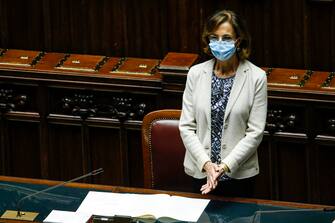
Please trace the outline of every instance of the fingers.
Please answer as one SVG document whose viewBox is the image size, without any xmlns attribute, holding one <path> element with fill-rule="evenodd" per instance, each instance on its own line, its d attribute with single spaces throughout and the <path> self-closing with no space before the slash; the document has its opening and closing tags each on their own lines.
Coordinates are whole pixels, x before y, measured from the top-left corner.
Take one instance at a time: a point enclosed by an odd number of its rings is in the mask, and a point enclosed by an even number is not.
<svg viewBox="0 0 335 223">
<path fill-rule="evenodd" d="M 209 181 L 211 186 L 213 186 L 217 183 L 214 182 L 216 181 L 215 177 L 216 176 L 210 175 L 207 177 L 207 181 Z"/>
<path fill-rule="evenodd" d="M 218 184 L 218 181 L 216 180 L 212 181 L 212 179 L 211 181 L 209 176 L 207 179 L 207 183 L 203 185 L 202 186 L 200 190 L 202 194 L 206 194 L 210 192 L 216 188 Z"/>
<path fill-rule="evenodd" d="M 203 195 L 207 194 L 212 190 L 209 188 L 204 189 L 201 193 L 203 194 L 201 195 Z"/>
<path fill-rule="evenodd" d="M 209 184 L 208 182 L 207 184 L 205 184 L 202 186 L 200 190 L 202 194 L 205 194 L 209 193 L 212 189 L 212 188 Z"/>
<path fill-rule="evenodd" d="M 209 185 L 208 184 L 204 184 L 204 186 L 203 184 L 200 190 L 201 191 L 203 191 L 209 187 Z"/>
<path fill-rule="evenodd" d="M 208 184 L 206 184 L 202 186 L 201 191 L 202 194 L 207 194 L 216 188 L 212 185 L 212 186 Z"/>
</svg>

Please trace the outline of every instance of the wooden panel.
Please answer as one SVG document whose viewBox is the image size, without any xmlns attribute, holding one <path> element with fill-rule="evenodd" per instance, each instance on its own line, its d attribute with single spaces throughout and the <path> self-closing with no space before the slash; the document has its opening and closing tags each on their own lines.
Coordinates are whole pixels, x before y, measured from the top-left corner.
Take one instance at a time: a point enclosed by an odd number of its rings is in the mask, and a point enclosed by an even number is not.
<svg viewBox="0 0 335 223">
<path fill-rule="evenodd" d="M 8 144 L 7 143 L 6 139 L 7 135 L 6 122 L 3 118 L 4 117 L 1 117 L 0 122 L 0 164 L 0 173 L 3 175 L 5 175 L 7 167 L 6 156 L 6 148 Z"/>
<path fill-rule="evenodd" d="M 87 53 L 89 33 L 88 27 L 88 10 L 87 1 L 78 1 L 80 0 L 70 1 L 63 0 L 57 1 L 50 1 L 46 0 L 48 1 L 44 1 L 44 10 L 46 19 L 45 22 L 45 26 L 47 29 L 47 37 L 50 42 L 48 49 L 53 51 L 64 52 L 83 53 Z M 63 18 L 67 18 L 66 20 Z"/>
<path fill-rule="evenodd" d="M 125 151 L 122 150 L 120 139 L 121 135 L 121 130 L 117 127 L 104 127 L 106 128 L 98 127 L 88 127 L 89 141 L 89 153 L 91 157 L 91 161 L 90 163 L 91 169 L 103 168 L 104 172 L 98 176 L 92 178 L 92 182 L 101 184 L 114 185 L 125 185 L 124 181 L 127 182 L 128 175 L 127 170 L 125 165 L 128 160 L 124 157 Z"/>
<path fill-rule="evenodd" d="M 161 62 L 159 68 L 159 69 L 161 73 L 163 69 L 164 72 L 172 71 L 173 72 L 184 71 L 184 72 L 189 70 L 190 67 L 197 61 L 198 57 L 199 56 L 195 54 L 177 53 L 171 53 L 171 52 L 167 54 Z"/>
<path fill-rule="evenodd" d="M 1 10 L 0 17 L 0 24 L 2 24 L 1 31 L 4 35 L 1 39 L 3 42 L 0 43 L 5 48 L 30 49 L 35 49 L 39 50 L 44 48 L 43 16 L 42 5 L 43 1 L 39 0 L 35 0 L 27 2 L 22 2 L 18 0 L 12 1 L 1 1 L 0 10 Z"/>
<path fill-rule="evenodd" d="M 107 92 L 87 89 L 85 90 L 80 89 L 52 88 L 50 91 L 50 97 L 49 104 L 50 112 L 54 114 L 58 114 L 70 116 L 75 116 L 80 119 L 80 118 L 85 119 L 89 117 L 100 117 L 118 119 L 122 121 L 128 119 L 137 120 L 141 120 L 145 114 L 151 111 L 156 107 L 155 102 L 156 95 L 150 94 L 138 94 L 114 92 Z"/>
<path fill-rule="evenodd" d="M 56 67 L 57 69 L 61 69 L 71 71 L 78 71 L 91 72 L 95 72 L 99 70 L 100 68 L 99 64 L 104 64 L 104 63 L 107 59 L 107 58 L 103 56 L 93 55 L 88 55 L 72 54 L 63 61 L 59 63 Z"/>
<path fill-rule="evenodd" d="M 333 4 L 321 4 L 311 3 L 310 14 L 311 19 L 310 22 L 310 48 L 311 64 L 315 65 L 320 64 L 319 70 L 334 70 L 335 68 L 333 63 L 334 61 L 332 57 L 334 54 L 334 47 L 335 35 L 334 31 L 335 19 L 334 13 L 335 5 Z M 316 20 L 312 18 L 319 18 Z"/>
<path fill-rule="evenodd" d="M 89 46 L 87 50 L 89 52 L 96 52 L 96 54 L 102 54 L 110 56 L 130 56 L 130 54 L 126 53 L 128 49 L 127 26 L 127 18 L 132 14 L 126 14 L 125 12 L 126 8 L 125 1 L 113 1 L 106 0 L 102 1 L 88 1 L 88 8 L 89 10 L 87 20 L 90 32 L 89 33 Z M 132 35 L 129 37 L 133 37 L 136 35 Z M 133 38 L 134 41 L 138 38 Z M 100 21 L 98 23 L 95 21 Z M 61 19 L 61 17 L 57 19 Z"/>
<path fill-rule="evenodd" d="M 243 0 L 229 1 L 182 0 L 162 1 L 147 0 L 139 1 L 132 0 L 100 1 L 76 0 L 69 1 L 35 0 L 23 3 L 17 0 L 3 0 L 0 4 L 0 25 L 2 33 L 0 40 L 0 47 L 7 48 L 28 49 L 113 56 L 122 56 L 152 58 L 162 58 L 168 51 L 202 53 L 201 33 L 207 17 L 219 9 L 228 9 L 233 10 L 242 15 L 246 20 L 253 40 L 252 61 L 261 66 L 276 67 L 301 68 L 317 70 L 335 70 L 335 50 L 334 46 L 335 38 L 335 4 L 324 2 L 314 2 L 305 0 L 293 1 L 288 0 L 280 1 L 247 1 Z"/>
<path fill-rule="evenodd" d="M 166 1 L 161 1 L 149 0 L 143 1 L 131 0 L 121 1 L 124 2 L 124 12 L 123 21 L 125 28 L 125 34 L 126 46 L 125 55 L 148 58 L 149 57 L 153 58 L 160 57 L 167 52 L 167 34 L 166 30 L 168 26 L 167 22 L 169 19 L 166 10 Z"/>
<path fill-rule="evenodd" d="M 82 130 L 81 126 L 61 125 L 49 124 L 48 129 L 49 137 L 48 146 L 49 150 L 48 152 L 49 156 L 48 161 L 48 167 L 49 179 L 60 180 L 68 180 L 86 173 L 86 169 L 85 162 L 87 162 L 87 154 L 84 153 L 83 148 Z M 88 179 L 84 180 L 86 183 Z"/>
<path fill-rule="evenodd" d="M 1 109 L 1 113 L 5 113 L 9 111 L 33 112 L 36 112 L 38 109 L 38 105 L 37 101 L 38 97 L 38 91 L 36 85 L 28 84 L 14 84 L 6 82 L 3 78 L 0 82 L 0 97 Z"/>
<path fill-rule="evenodd" d="M 273 35 L 272 33 L 273 29 L 270 27 L 273 27 L 271 23 L 273 22 L 273 10 L 272 1 L 244 1 L 245 5 L 241 4 L 237 11 L 245 18 L 250 34 L 252 38 L 252 61 L 256 64 L 263 64 L 269 66 L 270 63 L 272 67 L 272 61 L 270 62 L 268 61 L 272 59 L 273 50 L 272 45 L 273 38 L 267 38 Z M 263 35 L 259 35 L 259 33 L 263 33 Z"/>
<path fill-rule="evenodd" d="M 129 174 L 130 182 L 129 184 L 134 186 L 137 187 L 143 187 L 143 169 L 142 154 L 141 145 L 142 147 L 141 138 L 141 125 L 137 123 L 137 127 L 135 126 L 134 125 L 131 129 L 129 125 L 130 129 L 126 130 L 127 142 L 128 152 Z"/>
<path fill-rule="evenodd" d="M 302 5 L 304 1 L 294 1 L 287 0 L 283 1 L 271 1 L 271 18 L 269 18 L 271 22 L 270 26 L 276 28 L 271 28 L 272 32 L 266 36 L 271 36 L 270 40 L 272 44 L 268 50 L 270 51 L 269 56 L 271 59 L 271 66 L 277 67 L 279 64 L 282 66 L 291 68 L 296 67 L 301 68 L 304 66 L 303 62 L 304 44 L 303 46 L 304 34 L 303 26 L 304 18 L 304 14 Z M 292 49 L 294 49 L 294 53 L 292 53 Z M 256 34 L 256 37 L 260 34 Z"/>
<path fill-rule="evenodd" d="M 194 19 L 196 18 L 200 18 L 203 16 L 200 7 L 199 1 L 185 0 L 172 0 L 167 2 L 167 20 L 168 18 L 166 29 L 163 30 L 168 37 L 168 50 L 178 52 L 200 52 L 201 50 L 200 42 L 201 40 L 202 25 L 200 25 L 201 21 L 200 19 Z"/>
<path fill-rule="evenodd" d="M 119 66 L 110 73 L 124 73 L 128 75 L 132 75 L 136 74 L 141 75 L 152 75 L 156 73 L 157 71 L 157 67 L 159 63 L 159 60 L 150 59 L 130 58 L 125 58 Z"/>
<path fill-rule="evenodd" d="M 288 141 L 276 143 L 277 147 L 278 171 L 278 195 L 280 200 L 293 201 L 301 201 L 306 202 L 309 200 L 308 187 L 309 183 L 308 178 L 309 171 L 306 150 L 305 145 L 296 142 L 297 140 L 293 139 L 294 142 L 288 142 Z"/>
<path fill-rule="evenodd" d="M 317 185 L 316 188 L 318 188 L 314 192 L 314 197 L 316 197 L 318 203 L 329 204 L 334 204 L 335 196 L 335 190 L 330 190 L 327 188 L 333 188 L 333 185 L 335 185 L 335 174 L 334 176 L 335 170 L 334 162 L 335 152 L 335 136 L 332 139 L 332 144 L 327 143 L 327 144 L 322 143 L 320 140 L 317 147 L 317 154 L 316 158 L 317 164 L 317 177 L 315 181 Z M 326 140 L 329 141 L 329 139 Z"/>
<path fill-rule="evenodd" d="M 326 136 L 326 135 L 331 136 L 335 136 L 335 110 L 333 106 L 322 106 L 324 107 L 319 107 L 315 109 L 315 115 L 319 114 L 323 114 L 320 116 L 319 116 L 317 120 L 313 120 L 315 123 L 316 128 L 315 130 L 317 134 L 317 135 L 321 135 Z"/>
<path fill-rule="evenodd" d="M 143 116 L 150 111 L 165 108 L 181 108 L 182 96 L 188 68 L 197 56 L 192 54 L 193 61 L 175 65 L 171 64 L 151 75 L 129 75 L 124 70 L 120 73 L 109 73 L 124 59 L 112 57 L 97 71 L 89 72 L 55 69 L 56 64 L 72 56 L 68 54 L 50 52 L 45 54 L 36 65 L 27 67 L 7 65 L 0 65 L 0 141 L 1 151 L 0 155 L 1 165 L 0 172 L 12 174 L 34 176 L 52 179 L 67 180 L 100 167 L 105 168 L 105 173 L 95 178 L 86 179 L 86 182 L 132 186 L 143 186 L 143 174 L 140 129 Z M 331 164 L 327 158 L 334 153 L 328 149 L 333 147 L 335 122 L 334 111 L 334 72 L 309 72 L 302 70 L 281 68 L 263 69 L 267 71 L 269 81 L 268 90 L 268 117 L 264 140 L 259 149 L 259 156 L 261 172 L 257 177 L 254 192 L 256 197 L 287 200 L 315 202 L 332 202 L 322 191 L 333 198 L 332 188 L 327 182 L 327 175 L 322 175 Z M 8 159 L 12 147 L 21 152 L 25 145 L 25 151 L 32 151 L 34 165 L 30 165 L 27 170 L 23 169 L 21 163 L 27 166 L 22 157 L 16 160 Z M 244 13 L 256 16 L 253 21 L 257 21 L 256 9 L 263 7 L 263 1 L 246 3 L 253 10 Z M 13 106 L 13 100 L 19 95 L 26 95 L 25 106 Z M 242 9 L 238 1 L 216 1 L 219 5 L 226 4 L 235 9 Z M 189 1 L 180 1 L 177 10 L 182 10 Z M 73 55 L 81 61 L 92 58 L 85 55 Z M 184 17 L 184 27 L 193 22 Z M 74 7 L 74 3 L 60 2 L 51 5 L 68 4 Z M 293 76 L 293 88 L 286 79 Z M 89 65 L 90 70 L 95 66 L 99 58 Z M 203 7 L 204 1 L 192 9 Z M 84 10 L 88 1 L 82 1 Z M 305 81 L 303 86 L 295 82 Z M 146 62 L 147 58 L 136 58 Z M 267 2 L 266 9 L 272 4 Z M 149 59 L 157 64 L 158 60 Z M 106 1 L 98 4 L 110 4 Z M 261 58 L 266 55 L 256 54 Z M 89 42 L 85 40 L 78 45 Z M 9 126 L 14 130 L 8 132 Z M 176 30 L 177 26 L 169 28 Z M 19 99 L 16 104 L 21 104 Z"/>
<path fill-rule="evenodd" d="M 268 110 L 266 128 L 270 133 L 275 132 L 280 132 L 301 133 L 305 133 L 308 131 L 307 124 L 306 119 L 307 121 L 307 111 L 305 106 L 300 104 L 288 103 L 287 101 L 279 100 L 273 100 L 269 102 Z"/>
<path fill-rule="evenodd" d="M 10 49 L 12 50 L 5 50 L 0 54 L 2 54 L 0 58 L 0 65 L 10 65 L 28 67 L 32 67 L 35 63 L 37 59 L 41 52 L 37 51 L 18 50 L 14 50 Z"/>
<path fill-rule="evenodd" d="M 39 124 L 25 121 L 10 121 L 10 120 L 6 122 L 7 124 L 7 138 L 8 140 L 5 154 L 7 166 L 6 174 L 13 176 L 28 176 L 34 178 L 41 178 L 40 148 L 39 133 Z"/>
<path fill-rule="evenodd" d="M 257 151 L 258 151 L 259 166 L 260 172 L 257 176 L 255 180 L 254 193 L 254 197 L 261 198 L 270 198 L 272 194 L 272 186 L 273 188 L 272 181 L 272 166 L 273 162 L 270 161 L 274 160 L 272 158 L 271 148 L 269 140 L 269 137 L 263 137 L 265 138 L 262 142 Z"/>
<path fill-rule="evenodd" d="M 161 108 L 165 108 L 167 109 L 172 108 L 181 109 L 182 107 L 182 93 L 180 90 L 178 93 L 174 92 L 163 92 L 161 95 L 159 102 L 160 102 L 159 107 Z M 175 100 L 177 98 L 180 100 Z"/>
</svg>

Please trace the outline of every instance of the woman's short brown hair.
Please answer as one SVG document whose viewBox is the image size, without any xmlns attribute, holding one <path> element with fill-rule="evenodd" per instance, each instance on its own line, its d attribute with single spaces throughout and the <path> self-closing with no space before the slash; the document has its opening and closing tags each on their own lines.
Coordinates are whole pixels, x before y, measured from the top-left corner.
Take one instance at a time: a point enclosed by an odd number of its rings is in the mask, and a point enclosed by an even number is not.
<svg viewBox="0 0 335 223">
<path fill-rule="evenodd" d="M 251 49 L 250 47 L 251 39 L 244 22 L 237 14 L 232 11 L 227 10 L 223 10 L 217 12 L 208 19 L 203 31 L 202 40 L 205 45 L 204 52 L 212 56 L 212 54 L 208 45 L 209 43 L 209 36 L 213 34 L 218 28 L 222 23 L 229 22 L 232 26 L 235 32 L 236 38 L 240 38 L 240 44 L 237 50 L 237 54 L 240 61 L 248 58 L 250 54 Z"/>
</svg>

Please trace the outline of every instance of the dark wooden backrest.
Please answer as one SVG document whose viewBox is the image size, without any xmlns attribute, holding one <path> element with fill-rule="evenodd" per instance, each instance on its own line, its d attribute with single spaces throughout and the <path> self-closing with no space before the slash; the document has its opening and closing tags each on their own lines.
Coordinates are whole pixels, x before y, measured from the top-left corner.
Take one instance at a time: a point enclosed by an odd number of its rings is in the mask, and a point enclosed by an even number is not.
<svg viewBox="0 0 335 223">
<path fill-rule="evenodd" d="M 146 115 L 143 120 L 142 129 L 142 143 L 144 172 L 144 184 L 145 188 L 150 188 L 166 190 L 181 191 L 192 191 L 191 182 L 191 177 L 187 176 L 184 172 L 183 162 L 185 153 L 185 148 L 181 139 L 178 126 L 181 112 L 180 110 L 168 110 L 166 109 L 152 112 Z"/>
</svg>

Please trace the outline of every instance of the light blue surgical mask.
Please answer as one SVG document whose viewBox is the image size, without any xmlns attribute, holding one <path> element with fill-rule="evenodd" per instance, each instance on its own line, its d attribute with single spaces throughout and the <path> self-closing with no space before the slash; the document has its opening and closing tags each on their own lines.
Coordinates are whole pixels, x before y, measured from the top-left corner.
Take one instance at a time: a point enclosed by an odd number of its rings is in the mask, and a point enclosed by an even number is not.
<svg viewBox="0 0 335 223">
<path fill-rule="evenodd" d="M 210 47 L 212 53 L 217 59 L 221 61 L 225 61 L 232 57 L 236 51 L 235 41 L 233 40 L 224 40 L 210 39 L 209 47 Z"/>
</svg>

